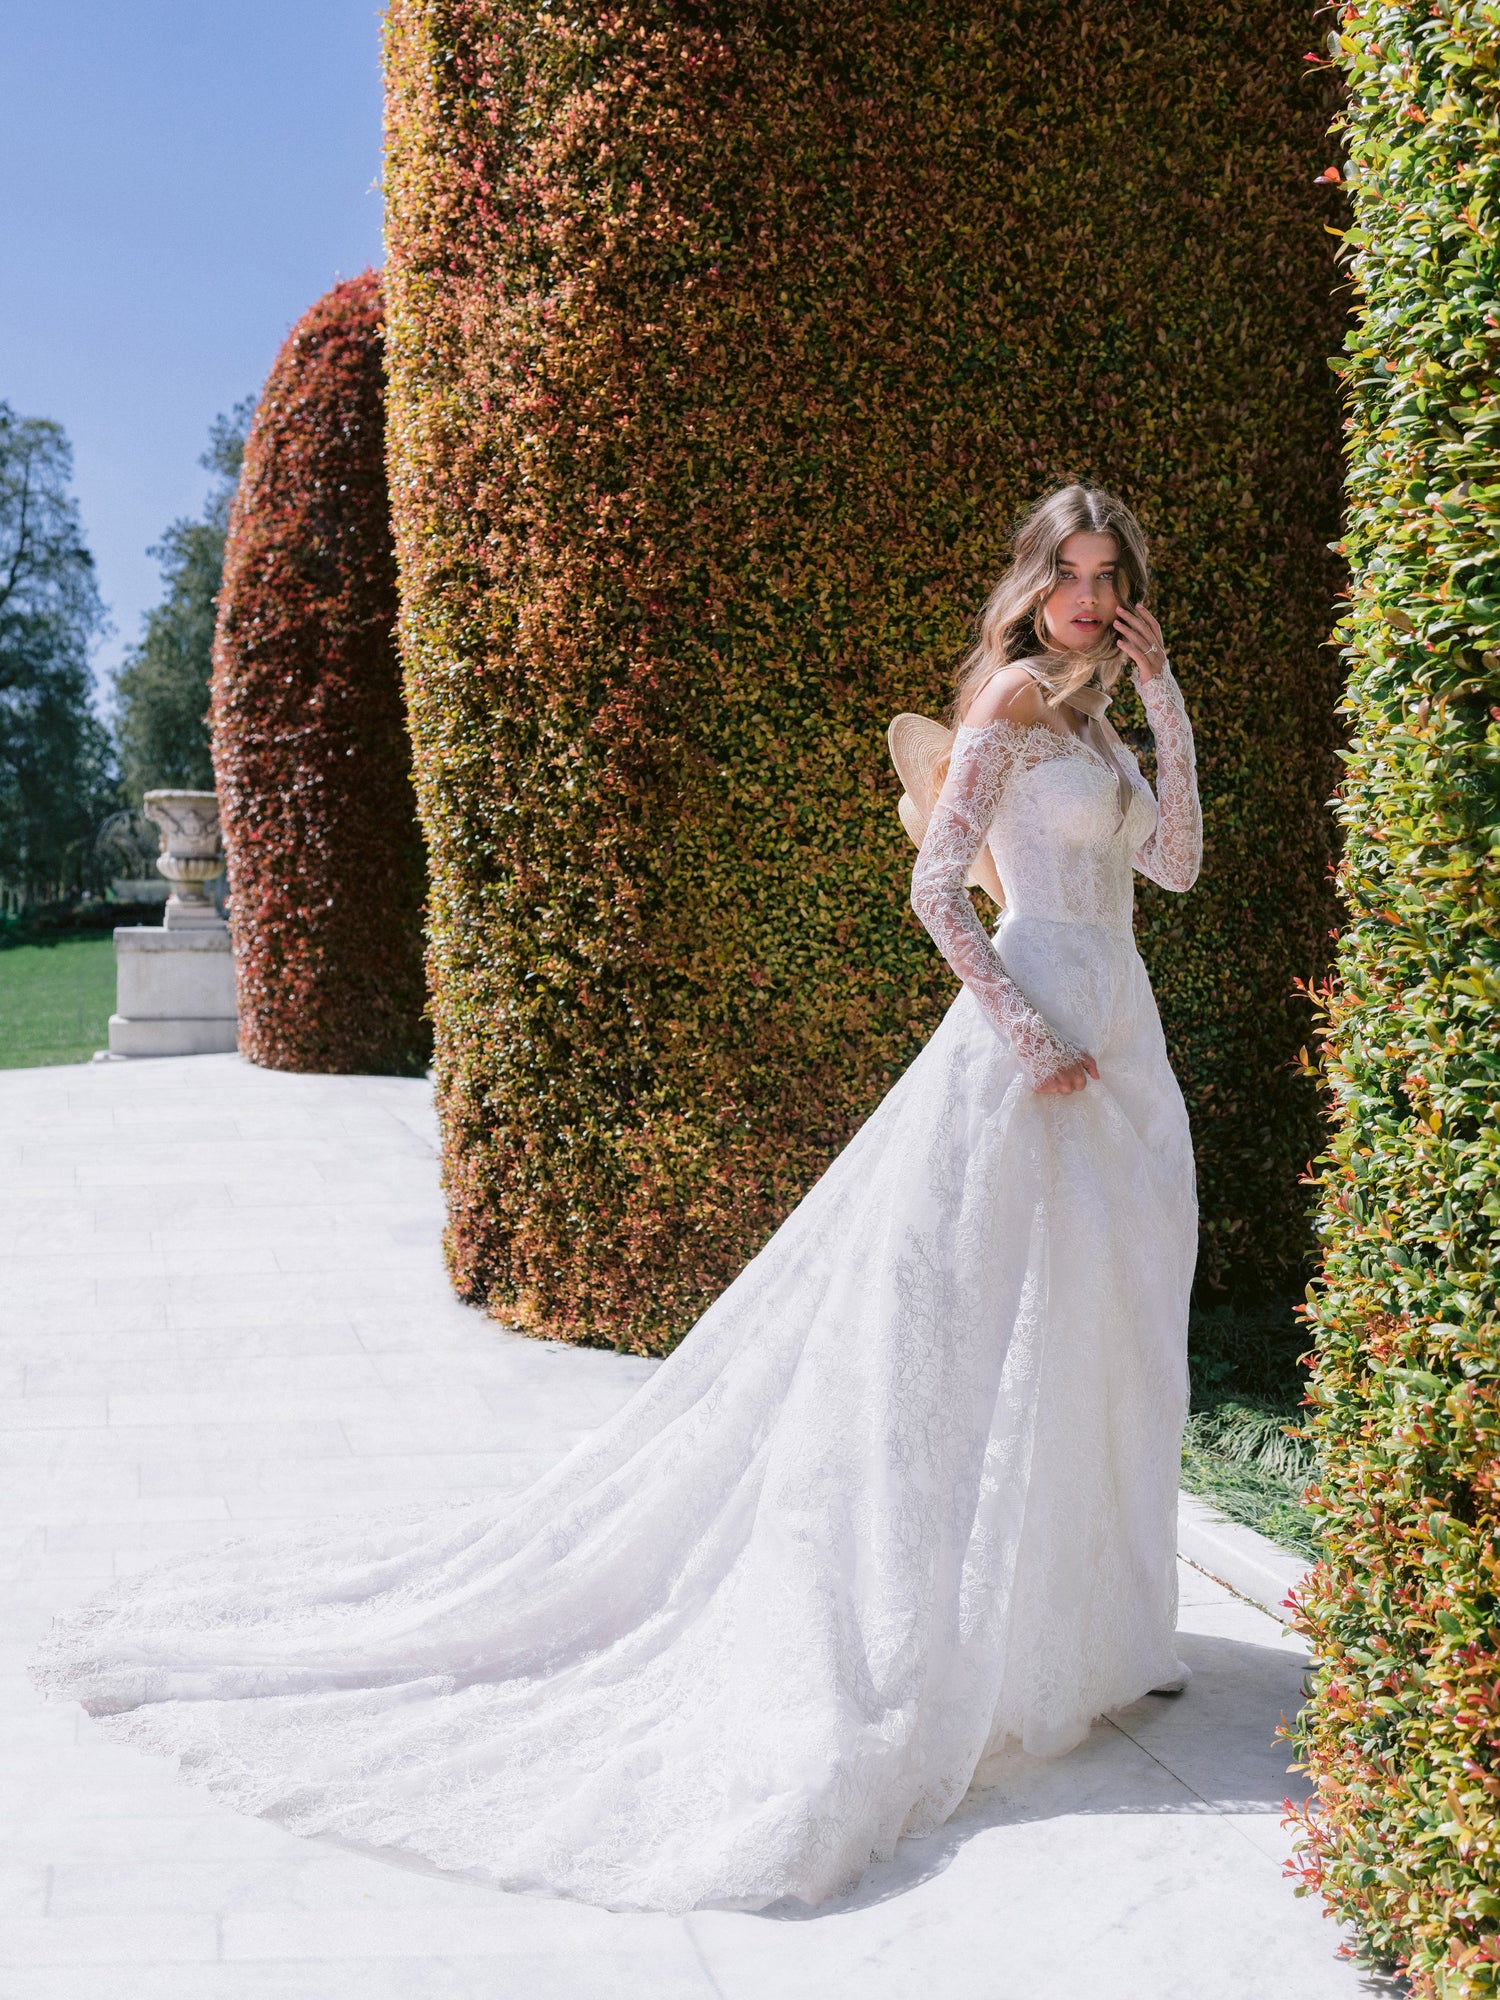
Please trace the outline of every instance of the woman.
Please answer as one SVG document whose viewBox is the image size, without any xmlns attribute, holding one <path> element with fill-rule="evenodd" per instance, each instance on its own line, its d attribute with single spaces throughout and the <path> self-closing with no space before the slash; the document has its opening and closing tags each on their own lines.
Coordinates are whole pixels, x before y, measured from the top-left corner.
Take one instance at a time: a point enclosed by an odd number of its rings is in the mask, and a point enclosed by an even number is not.
<svg viewBox="0 0 1500 2000">
<path fill-rule="evenodd" d="M 1200 843 L 1191 736 L 1145 595 L 1146 546 L 1128 511 L 1102 493 L 1071 486 L 1028 517 L 960 678 L 958 736 L 915 870 L 912 900 L 966 987 L 917 1061 L 773 1238 L 626 1407 L 523 1495 L 399 1522 L 322 1527 L 179 1560 L 61 1620 L 36 1675 L 236 1804 L 300 1831 L 408 1853 L 505 1887 L 551 1890 L 621 1909 L 819 1903 L 956 1808 L 984 1758 L 1012 1741 L 1043 1755 L 1071 1748 L 1099 1713 L 1175 1681 L 1175 1500 L 1195 1219 L 1188 1127 L 1131 929 L 1131 863 L 1174 889 L 1192 883 Z M 1131 660 L 1157 737 L 1160 807 L 1099 713 L 1124 658 Z M 996 948 L 980 928 L 962 885 L 988 839 L 1008 901 Z"/>
</svg>

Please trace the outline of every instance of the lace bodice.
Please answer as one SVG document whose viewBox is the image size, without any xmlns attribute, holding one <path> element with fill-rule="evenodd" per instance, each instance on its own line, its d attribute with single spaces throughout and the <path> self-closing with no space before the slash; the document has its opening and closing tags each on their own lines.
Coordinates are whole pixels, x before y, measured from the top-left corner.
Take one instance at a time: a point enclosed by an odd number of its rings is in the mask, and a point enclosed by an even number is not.
<svg viewBox="0 0 1500 2000">
<path fill-rule="evenodd" d="M 1192 734 L 1179 687 L 1166 668 L 1152 680 L 1135 677 L 1156 740 L 1158 792 L 1155 798 L 1127 748 L 1116 740 L 1116 753 L 1130 779 L 1130 801 L 1122 818 L 1117 770 L 1083 738 L 1039 724 L 1018 725 L 1005 720 L 956 732 L 947 779 L 930 819 L 913 873 L 912 905 L 951 966 L 975 997 L 986 1017 L 1014 1052 L 1033 1087 L 1078 1058 L 1080 1052 L 1053 1030 L 1007 974 L 1002 957 L 973 910 L 965 885 L 974 856 L 987 840 L 1003 885 L 1010 916 L 1093 925 L 1129 938 L 1133 929 L 1133 867 L 1170 890 L 1188 890 L 1199 871 L 1202 835 Z"/>
</svg>

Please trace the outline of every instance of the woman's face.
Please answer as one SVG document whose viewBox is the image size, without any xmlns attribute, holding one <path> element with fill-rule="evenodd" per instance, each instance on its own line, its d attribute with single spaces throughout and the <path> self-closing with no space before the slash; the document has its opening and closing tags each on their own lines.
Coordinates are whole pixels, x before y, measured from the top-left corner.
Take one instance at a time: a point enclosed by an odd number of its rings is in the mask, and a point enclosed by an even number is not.
<svg viewBox="0 0 1500 2000">
<path fill-rule="evenodd" d="M 1099 645 L 1114 632 L 1114 620 L 1122 604 L 1114 589 L 1119 550 L 1115 538 L 1109 534 L 1080 531 L 1069 535 L 1059 547 L 1059 578 L 1044 602 L 1039 622 L 1045 622 L 1045 632 L 1055 649 L 1084 651 Z"/>
</svg>

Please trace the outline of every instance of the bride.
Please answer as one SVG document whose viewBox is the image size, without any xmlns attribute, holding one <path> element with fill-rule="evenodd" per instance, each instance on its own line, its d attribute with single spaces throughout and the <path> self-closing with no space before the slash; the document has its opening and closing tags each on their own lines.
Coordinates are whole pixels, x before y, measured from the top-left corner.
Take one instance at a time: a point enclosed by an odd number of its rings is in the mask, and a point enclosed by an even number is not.
<svg viewBox="0 0 1500 2000">
<path fill-rule="evenodd" d="M 964 987 L 922 1053 L 786 1222 L 634 1398 L 525 1493 L 398 1520 L 325 1524 L 175 1560 L 60 1619 L 34 1672 L 45 1689 L 75 1697 L 115 1735 L 180 1758 L 182 1774 L 294 1830 L 407 1854 L 506 1888 L 547 1890 L 623 1910 L 819 1903 L 955 1811 L 985 1759 L 1008 1745 L 1051 1756 L 1076 1746 L 1098 1714 L 1184 1678 L 1175 1654 L 1175 1506 L 1196 1214 L 1188 1125 L 1132 930 L 1132 866 L 1171 890 L 1192 885 L 1201 848 L 1191 732 L 1146 597 L 1146 542 L 1123 504 L 1072 485 L 1027 517 L 958 680 L 951 759 L 916 861 L 911 900 Z M 1157 744 L 1157 798 L 1102 715 L 1124 660 L 1131 661 Z M 964 886 L 986 843 L 1006 902 L 992 943 Z"/>
</svg>

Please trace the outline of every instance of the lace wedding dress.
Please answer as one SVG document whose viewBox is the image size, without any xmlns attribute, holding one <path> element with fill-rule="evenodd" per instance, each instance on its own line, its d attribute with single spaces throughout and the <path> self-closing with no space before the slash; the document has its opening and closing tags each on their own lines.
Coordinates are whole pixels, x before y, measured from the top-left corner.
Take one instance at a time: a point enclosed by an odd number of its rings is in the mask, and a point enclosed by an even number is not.
<svg viewBox="0 0 1500 2000">
<path fill-rule="evenodd" d="M 781 1228 L 628 1405 L 523 1494 L 400 1520 L 321 1525 L 173 1561 L 59 1621 L 35 1675 L 240 1808 L 369 1849 L 397 1850 L 501 1886 L 547 1890 L 622 1909 L 818 1903 L 954 1811 L 986 1756 L 1012 1741 L 1043 1755 L 1071 1748 L 1097 1715 L 1175 1677 L 1175 1500 L 1196 1208 L 1187 1122 L 1132 931 L 1132 864 L 1172 889 L 1191 885 L 1201 844 L 1190 732 L 1176 686 L 1166 674 L 1142 687 L 1157 741 L 1159 806 L 1127 755 L 1123 777 L 1081 738 L 1003 723 L 962 731 L 914 873 L 913 902 L 966 986 L 917 1060 Z M 963 890 L 970 860 L 988 837 L 1009 902 L 992 946 Z M 1096 1057 L 1101 1079 L 1070 1096 L 1031 1089 L 1076 1048 Z"/>
</svg>

